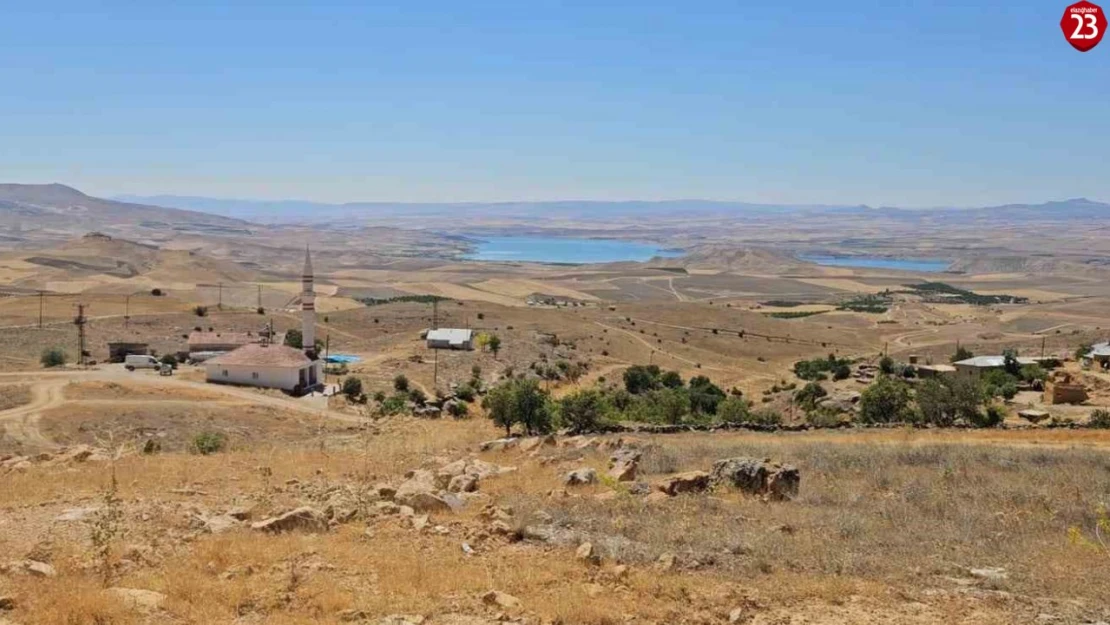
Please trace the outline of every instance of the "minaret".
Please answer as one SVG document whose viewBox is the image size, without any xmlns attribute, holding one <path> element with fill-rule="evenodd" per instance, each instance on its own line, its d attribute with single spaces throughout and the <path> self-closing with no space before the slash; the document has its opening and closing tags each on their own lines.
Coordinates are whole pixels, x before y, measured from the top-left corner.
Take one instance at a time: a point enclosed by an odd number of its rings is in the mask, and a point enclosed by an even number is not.
<svg viewBox="0 0 1110 625">
<path fill-rule="evenodd" d="M 315 307 L 314 278 L 309 249 L 306 244 L 305 262 L 302 277 L 302 292 L 301 296 L 302 306 L 302 343 L 304 351 L 309 357 L 315 359 Z"/>
</svg>

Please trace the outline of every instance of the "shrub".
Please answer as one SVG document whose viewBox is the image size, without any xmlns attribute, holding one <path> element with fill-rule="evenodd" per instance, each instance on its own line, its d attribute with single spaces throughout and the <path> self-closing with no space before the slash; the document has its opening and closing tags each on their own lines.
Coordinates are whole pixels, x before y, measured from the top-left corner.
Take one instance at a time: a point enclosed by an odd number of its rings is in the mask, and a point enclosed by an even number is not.
<svg viewBox="0 0 1110 625">
<path fill-rule="evenodd" d="M 416 387 L 411 387 L 408 392 L 408 396 L 410 400 L 418 405 L 426 404 L 427 400 L 427 396 L 421 389 Z"/>
<path fill-rule="evenodd" d="M 780 413 L 773 409 L 769 408 L 762 408 L 752 413 L 752 421 L 751 422 L 757 425 L 770 426 L 780 425 L 783 419 Z"/>
<path fill-rule="evenodd" d="M 721 402 L 717 410 L 717 416 L 723 422 L 733 424 L 741 424 L 751 422 L 751 403 L 743 398 L 733 395 Z"/>
<path fill-rule="evenodd" d="M 977 412 L 975 416 L 970 419 L 970 424 L 976 427 L 986 428 L 999 426 L 1004 420 L 1006 415 L 1005 409 L 1001 406 L 994 404 L 990 404 L 984 412 Z"/>
<path fill-rule="evenodd" d="M 845 363 L 839 363 L 834 369 L 832 379 L 836 381 L 847 379 L 851 376 L 851 369 L 849 365 Z"/>
<path fill-rule="evenodd" d="M 206 317 L 208 313 L 208 307 L 201 305 L 196 305 L 193 310 L 194 314 L 199 317 Z"/>
<path fill-rule="evenodd" d="M 204 431 L 194 436 L 191 443 L 191 447 L 194 453 L 205 455 L 216 453 L 224 449 L 226 442 L 226 438 L 222 433 L 209 431 Z"/>
<path fill-rule="evenodd" d="M 393 386 L 394 390 L 400 393 L 406 393 L 410 387 L 409 379 L 403 374 L 399 374 L 393 378 Z"/>
<path fill-rule="evenodd" d="M 179 363 L 175 355 L 171 354 L 166 354 L 161 357 L 160 362 L 163 364 L 168 365 L 175 369 L 176 369 Z"/>
<path fill-rule="evenodd" d="M 473 402 L 476 397 L 476 391 L 470 384 L 460 385 L 456 391 L 456 397 L 461 400 L 467 402 Z"/>
<path fill-rule="evenodd" d="M 40 357 L 40 362 L 43 367 L 50 368 L 60 366 L 64 366 L 66 363 L 66 357 L 65 353 L 61 348 L 53 347 L 44 350 Z"/>
<path fill-rule="evenodd" d="M 1017 378 L 1003 370 L 994 369 L 986 372 L 981 379 L 983 388 L 990 397 L 1002 397 L 1007 400 L 1012 399 L 1018 393 L 1017 382 Z"/>
<path fill-rule="evenodd" d="M 469 408 L 467 404 L 462 402 L 451 402 L 446 405 L 448 414 L 454 418 L 464 418 L 468 416 L 469 412 Z"/>
<path fill-rule="evenodd" d="M 496 335 L 490 335 L 487 343 L 490 350 L 496 359 L 502 345 L 501 339 Z"/>
<path fill-rule="evenodd" d="M 595 389 L 587 389 L 568 395 L 558 401 L 558 412 L 561 424 L 576 433 L 596 431 L 605 420 L 608 409 L 604 394 L 600 391 Z"/>
<path fill-rule="evenodd" d="M 881 377 L 874 383 L 864 390 L 860 399 L 860 420 L 865 423 L 884 423 L 903 422 L 911 417 L 909 408 L 910 396 L 909 389 L 905 383 L 895 378 L 887 377 Z"/>
<path fill-rule="evenodd" d="M 879 365 L 880 372 L 885 375 L 890 375 L 894 373 L 895 365 L 893 359 L 889 356 L 884 355 L 880 360 Z"/>
<path fill-rule="evenodd" d="M 363 392 L 363 384 L 360 378 L 354 377 L 346 377 L 341 387 L 341 391 L 351 402 L 362 396 Z"/>
<path fill-rule="evenodd" d="M 1097 409 L 1092 412 L 1089 419 L 1089 426 L 1094 428 L 1105 429 L 1110 429 L 1110 411 L 1103 409 Z"/>
<path fill-rule="evenodd" d="M 817 382 L 809 382 L 800 390 L 795 393 L 794 399 L 808 411 L 815 409 L 818 400 L 828 395 L 826 390 Z"/>
<path fill-rule="evenodd" d="M 484 320 L 485 318 L 485 317 L 484 313 L 479 312 L 477 315 L 477 319 L 480 320 Z"/>
<path fill-rule="evenodd" d="M 382 414 L 391 415 L 399 414 L 404 411 L 409 397 L 404 393 L 396 393 L 381 401 L 381 406 Z"/>
<path fill-rule="evenodd" d="M 259 306 L 258 308 L 257 306 L 256 313 L 259 315 L 264 315 L 266 311 L 264 307 Z"/>
<path fill-rule="evenodd" d="M 374 392 L 373 399 L 375 402 L 380 404 L 386 401 L 386 395 L 383 391 L 379 391 Z"/>
<path fill-rule="evenodd" d="M 164 295 L 163 291 L 159 288 L 153 288 L 151 291 L 151 295 L 156 297 L 160 297 Z"/>
<path fill-rule="evenodd" d="M 706 376 L 699 375 L 691 379 L 689 385 L 689 397 L 691 410 L 696 414 L 712 415 L 716 414 L 719 404 L 725 399 L 726 394 Z"/>
</svg>

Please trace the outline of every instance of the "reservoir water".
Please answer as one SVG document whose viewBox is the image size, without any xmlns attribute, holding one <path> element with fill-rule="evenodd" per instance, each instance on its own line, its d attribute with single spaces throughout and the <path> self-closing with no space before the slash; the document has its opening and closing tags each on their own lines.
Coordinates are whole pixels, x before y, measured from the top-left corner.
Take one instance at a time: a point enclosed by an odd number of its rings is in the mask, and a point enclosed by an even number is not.
<svg viewBox="0 0 1110 625">
<path fill-rule="evenodd" d="M 515 261 L 576 264 L 630 261 L 646 261 L 656 256 L 665 257 L 681 256 L 680 252 L 665 250 L 652 243 L 610 239 L 592 239 L 531 236 L 506 236 L 502 237 L 477 237 L 476 249 L 464 257 L 471 260 L 494 261 Z"/>
<path fill-rule="evenodd" d="M 798 259 L 820 265 L 829 266 L 883 269 L 923 272 L 944 272 L 951 265 L 950 261 L 931 259 L 908 259 L 876 257 L 802 255 Z"/>
</svg>

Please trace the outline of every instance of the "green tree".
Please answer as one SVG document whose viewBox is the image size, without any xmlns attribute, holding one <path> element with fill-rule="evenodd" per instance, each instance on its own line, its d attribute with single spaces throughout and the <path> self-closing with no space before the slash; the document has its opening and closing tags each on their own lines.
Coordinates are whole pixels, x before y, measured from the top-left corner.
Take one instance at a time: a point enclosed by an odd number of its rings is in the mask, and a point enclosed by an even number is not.
<svg viewBox="0 0 1110 625">
<path fill-rule="evenodd" d="M 510 435 L 513 425 L 520 424 L 528 434 L 538 434 L 550 431 L 552 426 L 551 417 L 552 411 L 548 394 L 541 389 L 535 379 L 512 379 L 495 386 L 485 397 L 482 404 L 490 418 L 498 425 L 506 428 L 506 435 Z"/>
<path fill-rule="evenodd" d="M 669 388 L 681 388 L 685 384 L 679 372 L 672 370 L 662 373 L 657 382 L 664 387 Z"/>
<path fill-rule="evenodd" d="M 952 391 L 949 386 L 937 379 L 926 379 L 917 387 L 916 394 L 917 405 L 922 419 L 925 423 L 945 427 L 953 425 L 957 417 L 957 411 Z"/>
<path fill-rule="evenodd" d="M 1004 370 L 994 369 L 988 371 L 982 375 L 981 380 L 982 387 L 989 396 L 994 397 L 1002 397 L 1007 400 L 1011 400 L 1018 393 L 1017 382 L 1017 378 L 1010 374 Z"/>
<path fill-rule="evenodd" d="M 689 394 L 685 389 L 668 389 L 653 390 L 649 395 L 649 401 L 655 406 L 655 413 L 662 422 L 670 424 L 680 424 L 690 412 L 691 406 Z"/>
<path fill-rule="evenodd" d="M 723 422 L 733 424 L 740 424 L 749 422 L 752 418 L 751 411 L 751 403 L 739 396 L 729 396 L 718 406 L 717 413 L 718 418 Z"/>
<path fill-rule="evenodd" d="M 49 368 L 61 366 L 65 365 L 67 360 L 65 353 L 61 348 L 55 347 L 43 350 L 40 357 L 40 362 L 43 367 Z"/>
<path fill-rule="evenodd" d="M 895 365 L 894 360 L 889 356 L 885 355 L 880 359 L 879 366 L 880 372 L 885 375 L 892 375 L 895 369 Z"/>
<path fill-rule="evenodd" d="M 490 350 L 496 359 L 501 348 L 502 344 L 501 339 L 496 335 L 489 335 L 488 339 L 487 344 Z"/>
<path fill-rule="evenodd" d="M 689 398 L 691 410 L 697 414 L 712 415 L 716 414 L 718 406 L 725 398 L 726 394 L 706 376 L 696 376 L 689 381 Z"/>
<path fill-rule="evenodd" d="M 659 378 L 661 374 L 660 368 L 656 365 L 633 365 L 624 371 L 623 377 L 625 388 L 631 394 L 636 395 L 650 391 L 659 387 Z"/>
<path fill-rule="evenodd" d="M 910 402 L 910 393 L 906 383 L 898 379 L 884 376 L 880 378 L 863 391 L 860 400 L 860 420 L 865 423 L 890 423 L 907 421 L 911 416 L 909 408 Z"/>
<path fill-rule="evenodd" d="M 346 377 L 342 385 L 341 391 L 349 400 L 354 401 L 363 395 L 363 384 L 360 378 L 354 377 Z"/>
<path fill-rule="evenodd" d="M 959 346 L 954 354 L 951 356 L 950 361 L 952 362 L 956 362 L 972 358 L 974 357 L 974 353 L 970 350 L 963 346 Z"/>
<path fill-rule="evenodd" d="M 410 387 L 410 383 L 407 377 L 403 374 L 397 374 L 393 380 L 393 389 L 399 393 L 407 393 Z"/>
<path fill-rule="evenodd" d="M 1008 374 L 1016 378 L 1021 375 L 1021 363 L 1019 362 L 1016 350 L 1012 349 L 1007 349 L 1003 351 L 1004 362 L 1003 369 Z"/>
<path fill-rule="evenodd" d="M 809 382 L 801 389 L 795 393 L 794 397 L 795 401 L 807 411 L 811 411 L 815 409 L 818 401 L 829 393 L 817 382 Z"/>
<path fill-rule="evenodd" d="M 559 414 L 562 424 L 576 433 L 595 431 L 604 422 L 608 408 L 604 394 L 596 389 L 587 389 L 570 394 L 559 400 Z"/>
<path fill-rule="evenodd" d="M 846 363 L 841 362 L 837 364 L 833 370 L 833 380 L 836 381 L 847 379 L 851 376 L 851 367 Z"/>
</svg>

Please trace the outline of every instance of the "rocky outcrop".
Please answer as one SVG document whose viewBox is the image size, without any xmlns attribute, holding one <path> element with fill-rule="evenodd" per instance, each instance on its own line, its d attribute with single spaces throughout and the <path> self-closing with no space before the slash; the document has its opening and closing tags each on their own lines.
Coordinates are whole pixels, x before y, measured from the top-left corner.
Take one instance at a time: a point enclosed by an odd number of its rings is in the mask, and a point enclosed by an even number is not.
<svg viewBox="0 0 1110 625">
<path fill-rule="evenodd" d="M 791 499 L 797 495 L 800 484 L 800 471 L 791 465 L 783 465 L 766 460 L 739 457 L 716 461 L 711 472 L 711 481 L 716 484 L 726 484 L 737 488 L 744 492 L 776 500 L 784 500 Z"/>
<path fill-rule="evenodd" d="M 622 447 L 613 453 L 610 459 L 608 476 L 619 482 L 628 481 L 633 481 L 636 479 L 639 463 L 642 457 L 642 452 L 637 449 L 629 447 Z"/>
<path fill-rule="evenodd" d="M 278 516 L 269 518 L 252 524 L 251 529 L 272 533 L 278 533 L 297 530 L 310 531 L 325 531 L 328 527 L 327 518 L 323 513 L 313 508 L 305 506 L 286 512 Z"/>
<path fill-rule="evenodd" d="M 710 486 L 710 474 L 703 471 L 692 471 L 671 476 L 662 480 L 656 484 L 656 489 L 661 492 L 673 497 L 682 494 L 703 492 Z"/>
</svg>

